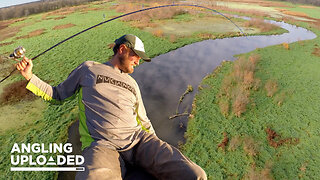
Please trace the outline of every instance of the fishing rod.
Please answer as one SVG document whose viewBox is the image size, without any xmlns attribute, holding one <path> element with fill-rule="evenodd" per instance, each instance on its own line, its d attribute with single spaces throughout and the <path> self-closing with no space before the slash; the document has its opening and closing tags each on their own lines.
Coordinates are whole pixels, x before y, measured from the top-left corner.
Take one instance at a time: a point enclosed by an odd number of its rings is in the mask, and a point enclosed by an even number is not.
<svg viewBox="0 0 320 180">
<path fill-rule="evenodd" d="M 89 30 L 106 23 L 123 17 L 137 13 L 139 13 L 145 11 L 156 9 L 168 7 L 175 7 L 182 6 L 191 7 L 195 7 L 209 10 L 214 12 L 222 16 L 228 20 L 239 29 L 242 34 L 247 38 L 247 37 L 240 27 L 236 24 L 229 18 L 223 14 L 214 9 L 199 5 L 187 4 L 168 4 L 170 5 L 153 6 L 155 7 L 146 8 L 134 11 L 115 17 L 105 21 L 99 23 L 81 31 L 61 41 L 42 52 L 31 59 L 31 60 L 35 60 L 35 59 L 49 51 L 67 41 Z M 10 57 L 17 58 L 23 57 L 25 52 L 25 49 L 21 46 L 16 49 L 15 49 L 14 53 L 11 54 Z M 1 83 L 12 75 L 17 69 L 15 67 L 15 69 L 11 71 L 9 75 L 8 75 L 0 81 L 0 83 Z"/>
</svg>

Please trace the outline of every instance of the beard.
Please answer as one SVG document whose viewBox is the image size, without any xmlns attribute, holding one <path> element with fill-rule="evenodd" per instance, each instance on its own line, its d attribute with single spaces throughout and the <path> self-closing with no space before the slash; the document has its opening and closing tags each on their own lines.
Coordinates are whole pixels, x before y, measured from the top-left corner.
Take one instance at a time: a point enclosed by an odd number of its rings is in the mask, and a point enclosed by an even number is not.
<svg viewBox="0 0 320 180">
<path fill-rule="evenodd" d="M 119 56 L 120 67 L 119 68 L 122 72 L 127 73 L 133 73 L 134 70 L 130 64 L 129 57 L 129 56 L 130 55 L 126 54 L 122 56 Z"/>
</svg>

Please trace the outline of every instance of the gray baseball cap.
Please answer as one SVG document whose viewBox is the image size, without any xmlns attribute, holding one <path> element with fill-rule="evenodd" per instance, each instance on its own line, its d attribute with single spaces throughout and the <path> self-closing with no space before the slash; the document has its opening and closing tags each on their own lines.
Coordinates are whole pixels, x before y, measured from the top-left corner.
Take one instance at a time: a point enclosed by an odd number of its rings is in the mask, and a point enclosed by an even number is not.
<svg viewBox="0 0 320 180">
<path fill-rule="evenodd" d="M 124 44 L 128 47 L 132 49 L 139 57 L 145 61 L 150 62 L 151 60 L 145 53 L 144 45 L 142 41 L 136 36 L 131 34 L 127 34 L 125 35 L 124 35 L 114 41 L 116 45 L 119 45 Z"/>
</svg>

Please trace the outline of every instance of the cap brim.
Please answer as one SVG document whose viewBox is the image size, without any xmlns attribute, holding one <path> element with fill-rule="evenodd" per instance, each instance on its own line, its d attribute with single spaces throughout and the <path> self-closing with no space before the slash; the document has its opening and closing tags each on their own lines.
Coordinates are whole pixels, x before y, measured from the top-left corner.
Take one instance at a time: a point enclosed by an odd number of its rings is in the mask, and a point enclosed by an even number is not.
<svg viewBox="0 0 320 180">
<path fill-rule="evenodd" d="M 133 49 L 132 49 L 140 58 L 147 62 L 150 62 L 151 60 L 152 59 L 148 57 L 144 52 Z"/>
</svg>

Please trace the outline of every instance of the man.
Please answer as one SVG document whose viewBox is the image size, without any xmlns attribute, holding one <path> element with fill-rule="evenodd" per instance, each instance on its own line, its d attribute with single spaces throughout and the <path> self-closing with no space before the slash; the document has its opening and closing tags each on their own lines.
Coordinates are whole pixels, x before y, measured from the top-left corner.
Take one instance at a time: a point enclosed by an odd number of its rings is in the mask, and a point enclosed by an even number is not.
<svg viewBox="0 0 320 180">
<path fill-rule="evenodd" d="M 141 168 L 151 174 L 158 179 L 184 179 L 206 179 L 206 173 L 197 165 L 184 156 L 178 149 L 161 140 L 157 137 L 150 121 L 147 116 L 142 100 L 139 88 L 135 80 L 128 74 L 134 72 L 134 67 L 138 65 L 141 58 L 146 61 L 151 60 L 146 56 L 143 43 L 139 38 L 130 34 L 126 34 L 115 41 L 114 54 L 110 61 L 102 64 L 91 61 L 86 61 L 74 70 L 71 73 L 67 79 L 56 87 L 51 86 L 41 80 L 36 76 L 32 74 L 32 61 L 25 57 L 21 62 L 17 64 L 17 68 L 28 81 L 27 89 L 48 101 L 60 101 L 69 97 L 76 93 L 79 93 L 79 107 L 80 111 L 79 130 L 81 138 L 83 154 L 85 161 L 85 171 L 77 173 L 76 179 L 110 179 L 114 180 L 123 178 L 126 170 L 125 165 L 127 163 Z"/>
</svg>

